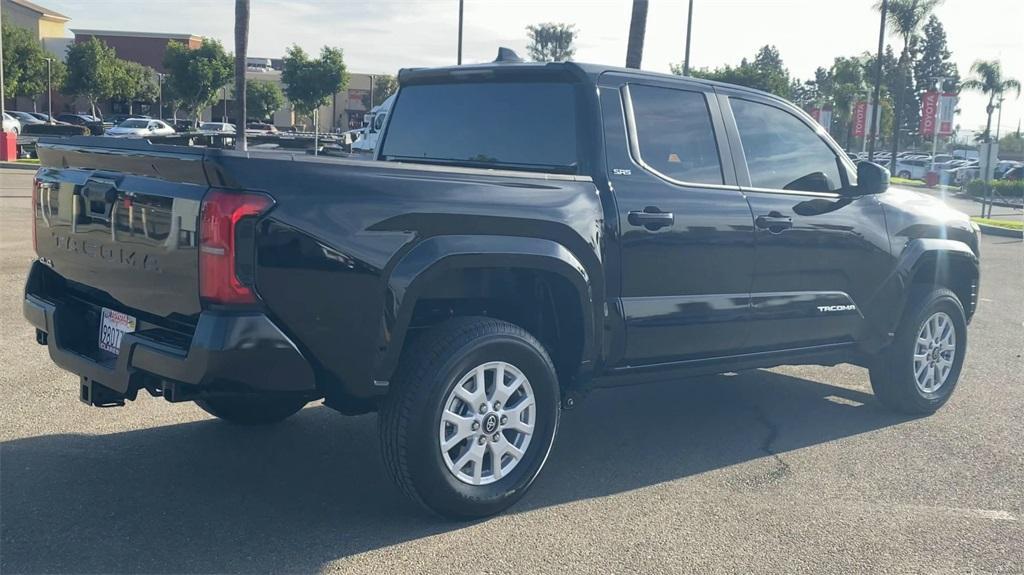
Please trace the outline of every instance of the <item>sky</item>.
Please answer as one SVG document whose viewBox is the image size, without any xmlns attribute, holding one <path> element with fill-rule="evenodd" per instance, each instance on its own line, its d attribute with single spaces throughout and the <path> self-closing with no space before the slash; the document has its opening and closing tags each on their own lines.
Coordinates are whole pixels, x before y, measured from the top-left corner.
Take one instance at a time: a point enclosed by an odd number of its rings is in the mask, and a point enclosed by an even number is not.
<svg viewBox="0 0 1024 575">
<path fill-rule="evenodd" d="M 458 0 L 252 0 L 249 56 L 280 57 L 288 45 L 297 44 L 314 53 L 323 45 L 342 47 L 350 72 L 393 73 L 399 68 L 455 64 L 457 49 Z M 828 67 L 836 56 L 854 56 L 877 48 L 878 14 L 873 8 L 876 0 L 695 0 L 691 67 L 714 67 L 752 57 L 762 44 L 775 44 L 792 76 L 808 79 L 818 66 Z M 468 63 L 492 61 L 499 46 L 509 47 L 526 56 L 526 25 L 544 22 L 574 23 L 579 31 L 575 61 L 623 66 L 631 11 L 631 0 L 465 0 L 463 62 Z M 234 1 L 228 0 L 34 0 L 70 17 L 69 28 L 188 33 L 220 39 L 229 51 L 233 50 Z M 1000 59 L 1005 75 L 1024 81 L 1024 0 L 946 0 L 935 12 L 946 28 L 948 44 L 963 77 L 977 59 Z M 670 63 L 683 60 L 687 0 L 650 0 L 643 69 L 668 73 Z M 957 122 L 965 130 L 983 129 L 987 99 L 978 94 L 964 93 Z M 1016 130 L 1024 114 L 1024 97 L 1004 102 L 1002 132 Z M 891 36 L 887 39 L 898 52 L 902 41 Z"/>
</svg>

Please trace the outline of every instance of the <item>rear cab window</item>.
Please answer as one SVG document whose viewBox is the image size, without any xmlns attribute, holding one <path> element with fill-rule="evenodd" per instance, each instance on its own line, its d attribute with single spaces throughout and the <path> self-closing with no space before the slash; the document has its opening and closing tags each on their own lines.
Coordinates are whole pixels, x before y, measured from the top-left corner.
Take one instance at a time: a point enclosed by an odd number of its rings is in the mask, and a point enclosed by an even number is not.
<svg viewBox="0 0 1024 575">
<path fill-rule="evenodd" d="M 380 155 L 381 160 L 569 174 L 580 174 L 578 146 L 577 85 L 569 82 L 504 80 L 491 82 L 452 82 L 403 86 L 391 112 Z"/>
</svg>

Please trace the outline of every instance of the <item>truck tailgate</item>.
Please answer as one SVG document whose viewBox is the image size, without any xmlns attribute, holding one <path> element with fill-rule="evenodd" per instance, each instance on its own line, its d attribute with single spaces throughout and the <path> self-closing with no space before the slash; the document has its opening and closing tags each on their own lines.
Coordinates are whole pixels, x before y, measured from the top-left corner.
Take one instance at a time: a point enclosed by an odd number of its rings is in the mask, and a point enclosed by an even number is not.
<svg viewBox="0 0 1024 575">
<path fill-rule="evenodd" d="M 39 154 L 44 166 L 38 173 L 35 193 L 36 247 L 40 260 L 69 282 L 69 287 L 87 299 L 128 312 L 134 311 L 178 322 L 193 323 L 201 308 L 198 287 L 198 225 L 202 197 L 208 188 L 202 166 L 202 154 L 189 150 L 141 155 L 119 150 L 116 144 L 94 143 L 88 147 L 69 145 L 40 146 Z"/>
</svg>

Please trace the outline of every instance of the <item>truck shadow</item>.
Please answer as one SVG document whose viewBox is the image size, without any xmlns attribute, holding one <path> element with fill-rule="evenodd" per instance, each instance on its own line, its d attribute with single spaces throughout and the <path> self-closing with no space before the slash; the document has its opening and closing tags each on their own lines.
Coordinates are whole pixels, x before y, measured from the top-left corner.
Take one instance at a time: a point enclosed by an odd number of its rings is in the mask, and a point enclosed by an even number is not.
<svg viewBox="0 0 1024 575">
<path fill-rule="evenodd" d="M 310 572 L 343 557 L 465 527 L 427 516 L 408 504 L 386 476 L 378 453 L 375 415 L 343 418 L 326 408 L 314 406 L 275 428 L 239 428 L 211 420 L 97 436 L 49 435 L 1 443 L 0 490 L 3 553 L 0 572 Z M 533 491 L 509 513 L 516 513 L 640 488 L 754 460 L 759 463 L 736 471 L 737 489 L 756 489 L 768 482 L 786 480 L 785 452 L 879 429 L 906 420 L 883 411 L 869 394 L 767 371 L 596 392 L 576 410 L 565 413 L 557 446 Z"/>
</svg>

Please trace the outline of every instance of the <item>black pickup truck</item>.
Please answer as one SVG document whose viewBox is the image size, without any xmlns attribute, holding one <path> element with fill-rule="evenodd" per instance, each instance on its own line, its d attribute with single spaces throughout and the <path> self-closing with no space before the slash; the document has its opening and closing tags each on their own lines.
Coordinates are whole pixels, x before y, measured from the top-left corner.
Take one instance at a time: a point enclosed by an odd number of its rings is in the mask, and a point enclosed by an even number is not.
<svg viewBox="0 0 1024 575">
<path fill-rule="evenodd" d="M 412 499 L 443 515 L 466 518 L 498 513 L 521 497 L 537 476 L 556 438 L 560 413 L 595 388 L 781 365 L 854 363 L 868 368 L 875 393 L 886 407 L 929 414 L 946 402 L 957 384 L 978 292 L 979 234 L 967 217 L 924 195 L 888 188 L 888 172 L 871 162 L 854 165 L 813 119 L 783 100 L 754 90 L 694 79 L 573 63 L 498 63 L 400 72 L 400 90 L 372 160 L 180 147 L 86 137 L 41 141 L 33 197 L 36 259 L 26 285 L 23 311 L 56 364 L 81 376 L 80 400 L 95 406 L 122 405 L 143 390 L 172 402 L 191 401 L 225 421 L 248 424 L 274 423 L 318 399 L 346 415 L 378 411 L 382 452 L 390 473 Z"/>
</svg>

